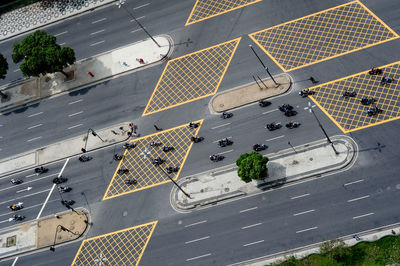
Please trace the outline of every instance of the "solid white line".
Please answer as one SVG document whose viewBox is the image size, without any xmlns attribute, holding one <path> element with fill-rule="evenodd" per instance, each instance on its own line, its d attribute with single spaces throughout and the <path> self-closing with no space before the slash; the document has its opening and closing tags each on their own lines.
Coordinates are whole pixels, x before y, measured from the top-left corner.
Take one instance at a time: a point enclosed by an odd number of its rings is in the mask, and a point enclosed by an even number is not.
<svg viewBox="0 0 400 266">
<path fill-rule="evenodd" d="M 108 18 L 103 18 L 92 22 L 92 24 L 94 24 L 105 20 Z"/>
<path fill-rule="evenodd" d="M 213 254 L 210 253 L 206 254 L 195 257 L 187 259 L 185 260 L 188 261 L 189 261 L 197 259 L 204 257 L 206 257 L 211 255 Z"/>
<path fill-rule="evenodd" d="M 40 113 L 36 113 L 28 116 L 29 117 L 33 117 L 41 114 L 44 112 L 38 112 Z"/>
<path fill-rule="evenodd" d="M 308 213 L 316 211 L 313 209 L 311 210 L 310 210 L 298 213 L 292 215 L 295 216 L 296 216 Z"/>
<path fill-rule="evenodd" d="M 70 105 L 83 101 L 83 99 L 81 99 L 68 103 Z"/>
<path fill-rule="evenodd" d="M 205 236 L 207 237 L 204 237 L 197 239 L 185 242 L 185 244 L 187 244 L 199 241 L 210 238 L 210 236 Z"/>
<path fill-rule="evenodd" d="M 29 197 L 35 195 L 43 193 L 48 191 L 51 189 L 47 189 L 42 191 L 37 192 L 27 195 L 21 196 L 17 198 L 11 199 L 1 202 L 0 201 L 0 205 L 4 204 L 8 202 L 17 201 L 23 198 Z"/>
<path fill-rule="evenodd" d="M 277 139 L 282 138 L 285 136 L 283 135 L 281 136 L 280 136 L 266 140 L 267 141 L 271 141 Z"/>
<path fill-rule="evenodd" d="M 142 16 L 137 18 L 135 19 L 137 20 L 145 18 L 145 16 Z M 131 20 L 129 21 L 131 22 L 136 21 L 133 19 Z"/>
<path fill-rule="evenodd" d="M 296 231 L 296 233 L 300 233 L 312 230 L 319 228 L 317 227 L 313 227 L 311 228 L 310 228 L 302 230 Z"/>
<path fill-rule="evenodd" d="M 106 42 L 103 40 L 92 44 L 89 45 L 92 46 L 93 46 Z"/>
<path fill-rule="evenodd" d="M 21 70 L 19 68 L 15 70 L 12 72 L 17 72 Z"/>
<path fill-rule="evenodd" d="M 257 209 L 259 207 L 253 207 L 251 208 L 239 211 L 239 213 L 241 213 L 253 210 Z"/>
<path fill-rule="evenodd" d="M 68 129 L 72 129 L 77 127 L 82 126 L 82 124 L 78 124 L 67 128 Z"/>
<path fill-rule="evenodd" d="M 352 219 L 356 219 L 368 216 L 375 214 L 373 213 L 369 213 L 367 214 L 366 214 L 358 216 L 353 217 Z"/>
<path fill-rule="evenodd" d="M 231 139 L 233 137 L 231 136 L 227 137 L 226 136 L 227 139 Z M 214 141 L 211 143 L 216 143 L 220 141 L 218 140 Z M 225 139 L 225 138 L 224 138 L 224 139 Z"/>
<path fill-rule="evenodd" d="M 191 224 L 185 226 L 185 227 L 189 227 L 200 224 L 207 222 L 207 220 L 205 220 Z"/>
<path fill-rule="evenodd" d="M 224 154 L 234 151 L 233 149 L 231 150 L 230 150 L 223 152 L 217 154 Z"/>
<path fill-rule="evenodd" d="M 212 129 L 220 128 L 221 127 L 226 126 L 231 124 L 232 123 L 227 123 L 222 125 L 221 125 L 211 128 Z"/>
<path fill-rule="evenodd" d="M 82 111 L 68 115 L 70 117 L 83 113 L 83 111 Z"/>
<path fill-rule="evenodd" d="M 68 31 L 65 31 L 54 35 L 55 37 L 68 33 Z"/>
<path fill-rule="evenodd" d="M 292 199 L 296 199 L 308 196 L 311 194 L 307 193 L 305 194 L 293 197 L 289 198 Z"/>
<path fill-rule="evenodd" d="M 10 266 L 15 266 L 16 263 L 19 257 L 16 257 L 12 265 Z"/>
<path fill-rule="evenodd" d="M 258 224 L 254 224 L 242 227 L 241 229 L 246 229 L 257 226 L 263 224 L 261 223 L 256 223 Z"/>
<path fill-rule="evenodd" d="M 267 111 L 262 113 L 262 114 L 266 114 L 277 111 L 280 109 L 275 109 L 273 110 Z"/>
<path fill-rule="evenodd" d="M 130 32 L 132 33 L 142 30 L 140 28 L 132 31 Z"/>
<path fill-rule="evenodd" d="M 344 186 L 346 186 L 361 182 L 365 181 L 363 180 L 365 179 L 362 179 L 348 183 L 345 183 Z"/>
<path fill-rule="evenodd" d="M 140 6 L 132 8 L 134 9 L 132 10 L 135 10 L 149 5 L 151 3 L 147 3 Z"/>
<path fill-rule="evenodd" d="M 91 33 L 90 34 L 90 35 L 94 35 L 102 32 L 106 30 L 104 29 Z"/>
<path fill-rule="evenodd" d="M 37 137 L 32 139 L 27 140 L 27 142 L 29 142 L 42 138 L 42 136 Z"/>
<path fill-rule="evenodd" d="M 245 244 L 242 246 L 248 246 L 260 243 L 264 242 L 264 240 L 259 240 L 261 241 L 252 242 L 252 243 Z"/>
<path fill-rule="evenodd" d="M 362 197 L 361 197 L 348 200 L 347 202 L 351 202 L 363 199 L 371 197 L 369 196 L 371 195 L 367 195 Z"/>
<path fill-rule="evenodd" d="M 30 127 L 28 127 L 28 130 L 31 129 L 41 126 L 42 126 L 42 124 L 38 124 Z"/>
</svg>

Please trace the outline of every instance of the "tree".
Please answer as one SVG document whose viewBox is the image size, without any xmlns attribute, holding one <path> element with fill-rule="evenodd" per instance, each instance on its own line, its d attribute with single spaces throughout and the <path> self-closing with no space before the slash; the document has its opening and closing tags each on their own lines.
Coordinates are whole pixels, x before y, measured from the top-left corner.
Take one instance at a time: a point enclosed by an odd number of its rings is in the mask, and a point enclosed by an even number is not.
<svg viewBox="0 0 400 266">
<path fill-rule="evenodd" d="M 48 73 L 60 72 L 67 76 L 67 74 L 62 70 L 69 65 L 73 64 L 76 59 L 72 48 L 59 46 L 56 42 L 56 36 L 48 35 L 45 31 L 37 30 L 32 34 L 27 36 L 19 43 L 14 43 L 12 57 L 14 63 L 18 63 L 24 60 L 24 62 L 20 64 L 20 69 L 24 76 L 39 76 L 40 74 L 44 75 Z"/>
<path fill-rule="evenodd" d="M 268 171 L 266 164 L 269 160 L 268 158 L 261 155 L 260 153 L 252 151 L 253 152 L 243 154 L 236 160 L 236 164 L 238 168 L 237 172 L 239 177 L 245 182 L 247 183 L 253 180 L 261 180 L 267 177 Z"/>
<path fill-rule="evenodd" d="M 0 79 L 5 79 L 5 75 L 7 74 L 8 68 L 8 64 L 6 59 L 1 53 L 0 56 Z"/>
</svg>

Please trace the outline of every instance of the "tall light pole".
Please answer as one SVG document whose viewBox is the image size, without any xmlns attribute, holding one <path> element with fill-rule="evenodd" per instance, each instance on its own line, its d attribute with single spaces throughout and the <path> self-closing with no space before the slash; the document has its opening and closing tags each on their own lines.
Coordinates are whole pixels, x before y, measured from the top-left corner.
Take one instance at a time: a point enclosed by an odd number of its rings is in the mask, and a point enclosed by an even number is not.
<svg viewBox="0 0 400 266">
<path fill-rule="evenodd" d="M 125 0 L 119 0 L 119 2 L 115 4 L 119 7 L 118 8 L 124 7 L 124 8 L 128 14 L 132 17 L 139 26 L 152 40 L 158 47 L 161 47 L 157 42 L 150 34 L 141 24 L 133 15 L 130 11 L 123 6 L 125 4 Z"/>
<path fill-rule="evenodd" d="M 53 244 L 54 245 L 50 246 L 50 251 L 54 252 L 55 250 L 55 246 L 57 238 L 58 229 L 59 227 L 62 231 L 66 231 L 74 235 L 79 235 L 79 233 L 75 233 L 70 230 L 67 228 L 61 225 L 58 225 L 56 228 L 56 230 Z"/>
<path fill-rule="evenodd" d="M 331 146 L 337 156 L 339 154 L 335 148 L 333 143 L 330 139 L 328 135 L 322 125 L 314 112 L 313 108 L 316 105 L 312 106 L 310 102 L 308 102 L 308 107 L 307 107 L 303 109 L 308 109 L 310 113 L 312 113 L 317 121 L 319 126 L 323 132 L 329 144 L 330 142 Z"/>
<path fill-rule="evenodd" d="M 258 59 L 261 64 L 266 71 L 268 75 L 269 75 L 273 82 L 274 82 L 275 86 L 279 86 L 280 84 L 275 81 L 275 80 L 269 71 L 268 67 L 266 67 L 254 49 L 250 43 L 249 46 L 255 55 Z"/>
<path fill-rule="evenodd" d="M 90 133 L 94 136 L 99 138 L 102 142 L 105 142 L 93 129 L 89 128 L 87 132 L 84 148 L 83 148 L 80 150 L 84 153 L 86 153 L 86 149 L 88 140 L 89 134 Z"/>
</svg>

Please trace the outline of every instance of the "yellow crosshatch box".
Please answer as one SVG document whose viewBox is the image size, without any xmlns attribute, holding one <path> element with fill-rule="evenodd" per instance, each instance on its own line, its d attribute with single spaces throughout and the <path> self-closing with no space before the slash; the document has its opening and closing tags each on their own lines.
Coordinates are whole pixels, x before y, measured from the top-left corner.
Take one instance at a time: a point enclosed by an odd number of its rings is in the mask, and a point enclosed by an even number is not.
<svg viewBox="0 0 400 266">
<path fill-rule="evenodd" d="M 197 0 L 185 25 L 185 26 L 217 16 L 252 4 L 262 1 L 263 0 Z"/>
<path fill-rule="evenodd" d="M 98 236 L 84 240 L 81 245 L 72 263 L 72 266 L 76 266 L 80 265 L 84 266 L 93 265 L 116 265 L 120 266 L 125 265 L 129 266 L 134 265 L 138 265 L 146 247 L 157 224 L 157 220 L 149 223 Z"/>
<path fill-rule="evenodd" d="M 391 29 L 380 19 L 365 6 L 358 1 L 354 1 L 341 5 L 291 21 L 256 32 L 249 35 L 252 40 L 284 71 L 286 72 L 298 69 L 359 50 L 399 38 L 399 35 Z"/>
<path fill-rule="evenodd" d="M 191 140 L 191 136 L 197 136 L 199 130 L 202 124 L 203 120 L 193 122 L 198 124 L 198 128 L 191 128 L 186 124 L 136 139 L 130 142 L 137 146 L 131 149 L 126 149 L 124 154 L 104 195 L 103 200 L 109 199 L 170 182 L 170 177 L 175 181 L 178 177 L 193 144 Z M 151 160 L 160 158 L 166 161 L 159 166 L 153 164 Z M 177 171 L 168 174 L 167 167 L 177 167 Z M 165 153 L 162 148 L 166 146 L 172 146 L 174 149 Z M 136 180 L 137 184 L 126 184 L 126 180 Z M 128 173 L 118 173 L 123 169 L 127 169 Z M 153 141 L 157 146 L 149 144 Z"/>
<path fill-rule="evenodd" d="M 316 92 L 313 96 L 309 96 L 334 123 L 345 133 L 351 132 L 395 120 L 400 118 L 400 87 L 399 83 L 400 79 L 400 61 L 380 67 L 383 73 L 378 75 L 369 75 L 369 70 L 326 83 L 309 88 Z M 382 112 L 373 116 L 368 116 L 367 109 L 375 106 L 383 110 Z M 361 99 L 365 97 L 371 97 L 376 101 L 372 104 L 368 105 L 361 104 Z M 357 96 L 347 98 L 343 97 L 344 91 L 355 92 Z M 380 83 L 383 77 L 393 79 L 393 82 L 385 84 Z"/>
<path fill-rule="evenodd" d="M 190 102 L 213 95 L 216 93 L 225 73 L 236 50 L 241 38 L 237 38 L 205 49 L 170 60 L 167 64 L 147 105 L 143 113 L 144 116 L 171 108 Z"/>
</svg>

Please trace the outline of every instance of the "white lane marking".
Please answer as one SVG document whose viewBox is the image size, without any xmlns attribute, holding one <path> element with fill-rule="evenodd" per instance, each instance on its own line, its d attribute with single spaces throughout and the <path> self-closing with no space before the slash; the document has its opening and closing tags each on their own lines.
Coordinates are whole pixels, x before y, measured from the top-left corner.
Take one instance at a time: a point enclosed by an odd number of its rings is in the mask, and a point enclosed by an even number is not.
<svg viewBox="0 0 400 266">
<path fill-rule="evenodd" d="M 67 128 L 68 129 L 72 129 L 77 127 L 82 126 L 82 124 L 78 124 Z"/>
<path fill-rule="evenodd" d="M 361 182 L 365 181 L 363 180 L 365 179 L 361 179 L 359 180 L 347 183 L 346 183 L 342 186 L 346 186 L 354 184 Z"/>
<path fill-rule="evenodd" d="M 221 125 L 211 128 L 211 129 L 215 129 L 225 126 L 229 125 L 232 123 L 228 123 Z"/>
<path fill-rule="evenodd" d="M 200 224 L 207 222 L 207 220 L 203 220 L 203 221 L 198 222 L 187 225 L 184 227 L 189 227 Z"/>
<path fill-rule="evenodd" d="M 353 217 L 352 219 L 357 219 L 372 215 L 375 213 L 369 213 L 367 214 L 366 214 L 358 216 Z"/>
<path fill-rule="evenodd" d="M 145 16 L 142 16 L 137 18 L 135 19 L 138 20 L 145 18 Z M 133 19 L 131 20 L 130 21 L 130 22 L 134 22 L 136 20 Z"/>
<path fill-rule="evenodd" d="M 42 124 L 38 124 L 27 128 L 28 130 L 31 129 L 42 126 Z"/>
<path fill-rule="evenodd" d="M 3 221 L 0 221 L 0 225 L 2 223 L 8 222 L 11 222 L 13 219 L 14 218 L 10 218 Z M 11 219 L 11 220 L 10 221 L 10 219 Z"/>
<path fill-rule="evenodd" d="M 185 242 L 185 244 L 187 244 L 199 241 L 204 240 L 210 238 L 210 236 L 205 236 L 207 237 L 201 237 L 203 238 L 196 239 L 189 241 Z"/>
<path fill-rule="evenodd" d="M 231 136 L 227 137 L 226 136 L 227 139 L 231 139 L 233 137 Z M 216 143 L 220 141 L 218 140 L 214 141 L 211 143 Z M 225 139 L 225 138 L 224 138 L 224 139 Z"/>
<path fill-rule="evenodd" d="M 317 229 L 319 227 L 313 227 L 311 228 L 310 228 L 302 230 L 296 231 L 296 233 L 300 233 L 308 231 Z"/>
<path fill-rule="evenodd" d="M 41 136 L 27 140 L 27 142 L 29 142 L 42 138 L 42 136 Z"/>
<path fill-rule="evenodd" d="M 19 68 L 13 71 L 15 73 L 22 70 L 19 69 Z"/>
<path fill-rule="evenodd" d="M 33 187 L 29 187 L 29 185 L 27 188 L 20 190 L 16 191 L 16 193 L 19 193 L 31 190 Z"/>
<path fill-rule="evenodd" d="M 369 195 L 365 195 L 367 196 L 363 196 L 361 197 L 348 200 L 347 202 L 351 202 L 363 199 L 368 198 L 371 196 Z"/>
<path fill-rule="evenodd" d="M 29 197 L 35 195 L 43 193 L 48 191 L 51 189 L 48 189 L 41 191 L 26 195 L 18 197 L 18 198 L 11 199 L 1 202 L 0 201 L 0 205 L 4 204 L 8 202 L 17 201 L 23 198 Z"/>
<path fill-rule="evenodd" d="M 103 18 L 92 22 L 92 24 L 94 24 L 105 20 L 108 18 Z"/>
<path fill-rule="evenodd" d="M 15 265 L 19 257 L 16 257 L 12 265 L 12 266 L 16 266 Z"/>
<path fill-rule="evenodd" d="M 292 197 L 289 199 L 293 199 L 291 200 L 296 199 L 308 196 L 311 194 L 309 193 L 308 193 L 301 195 Z"/>
<path fill-rule="evenodd" d="M 224 154 L 234 151 L 233 149 L 231 150 L 230 150 L 223 152 L 217 153 L 220 154 Z"/>
<path fill-rule="evenodd" d="M 83 101 L 83 99 L 81 99 L 68 103 L 70 105 Z"/>
<path fill-rule="evenodd" d="M 316 211 L 313 209 L 311 210 L 310 210 L 298 213 L 293 214 L 293 216 L 296 216 L 308 213 Z"/>
<path fill-rule="evenodd" d="M 29 117 L 33 117 L 41 114 L 44 112 L 38 112 L 40 113 L 36 113 L 28 116 Z"/>
<path fill-rule="evenodd" d="M 105 42 L 105 40 L 103 40 L 92 44 L 90 44 L 90 46 L 94 46 Z"/>
<path fill-rule="evenodd" d="M 257 209 L 259 207 L 253 207 L 251 208 L 239 211 L 239 213 L 241 213 L 253 210 Z"/>
<path fill-rule="evenodd" d="M 34 182 L 35 182 L 42 179 L 57 175 L 58 174 L 51 174 L 51 175 L 40 177 L 42 178 L 37 178 L 33 180 L 25 182 L 21 184 L 12 186 L 6 188 L 0 189 L 0 192 L 3 191 L 10 189 L 11 189 L 21 186 Z M 32 174 L 34 175 L 25 176 L 28 177 L 33 176 L 37 176 L 37 174 Z"/>
<path fill-rule="evenodd" d="M 26 210 L 38 207 L 42 205 L 42 203 L 38 203 L 40 204 L 32 205 L 34 206 L 24 207 L 23 210 Z M 14 211 L 10 211 L 10 212 L 2 214 L 0 214 L 0 218 L 1 216 L 12 215 L 16 213 Z M 55 199 L 50 201 L 49 202 L 59 201 L 59 199 Z"/>
<path fill-rule="evenodd" d="M 280 109 L 275 109 L 273 110 L 267 111 L 262 113 L 262 114 L 266 114 L 277 111 Z"/>
<path fill-rule="evenodd" d="M 68 33 L 68 31 L 65 31 L 54 35 L 55 37 Z"/>
<path fill-rule="evenodd" d="M 195 257 L 187 259 L 185 260 L 188 261 L 194 260 L 205 257 L 212 255 L 213 254 L 209 253 L 207 254 L 206 254 Z"/>
<path fill-rule="evenodd" d="M 132 31 L 130 32 L 132 33 L 142 30 L 140 28 Z"/>
<path fill-rule="evenodd" d="M 106 30 L 104 29 L 91 33 L 90 34 L 90 35 L 94 35 L 102 32 Z"/>
<path fill-rule="evenodd" d="M 36 219 L 39 219 L 41 215 L 41 214 L 45 207 L 54 189 L 56 185 L 57 184 L 53 184 L 53 185 L 41 209 L 38 214 Z M 59 178 L 62 174 L 66 166 L 69 161 L 69 157 L 64 164 L 64 165 L 58 175 Z"/>
<path fill-rule="evenodd" d="M 248 246 L 260 243 L 264 242 L 264 240 L 260 240 L 258 241 L 253 242 L 246 244 L 242 245 L 244 246 Z"/>
<path fill-rule="evenodd" d="M 66 44 L 65 42 L 61 43 L 58 45 L 62 46 Z"/>
<path fill-rule="evenodd" d="M 150 5 L 150 3 L 147 3 L 140 6 L 136 7 L 133 8 L 133 10 L 139 9 L 146 6 Z"/>
<path fill-rule="evenodd" d="M 70 117 L 83 113 L 83 111 L 82 111 L 68 115 Z"/>
<path fill-rule="evenodd" d="M 261 225 L 263 223 L 258 223 L 254 224 L 242 227 L 241 229 L 246 229 L 257 226 Z"/>
<path fill-rule="evenodd" d="M 268 141 L 270 141 L 275 140 L 281 138 L 283 138 L 285 136 L 283 135 L 269 139 L 265 140 Z"/>
</svg>

